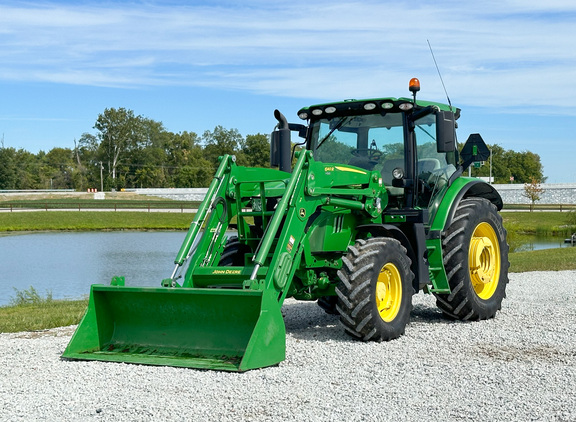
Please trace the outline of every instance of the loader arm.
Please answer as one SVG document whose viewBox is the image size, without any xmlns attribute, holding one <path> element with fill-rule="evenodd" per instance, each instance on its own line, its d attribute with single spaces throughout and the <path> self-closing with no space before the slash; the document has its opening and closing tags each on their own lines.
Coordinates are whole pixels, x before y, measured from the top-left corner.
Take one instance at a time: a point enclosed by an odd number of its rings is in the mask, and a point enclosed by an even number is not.
<svg viewBox="0 0 576 422">
<path fill-rule="evenodd" d="M 206 228 L 192 258 L 182 287 L 199 288 L 212 287 L 251 290 L 271 291 L 281 305 L 291 287 L 295 272 L 310 263 L 310 257 L 301 265 L 302 257 L 308 243 L 302 241 L 309 231 L 315 227 L 311 219 L 315 219 L 321 210 L 329 208 L 331 214 L 342 212 L 354 212 L 358 221 L 373 222 L 380 218 L 381 209 L 387 198 L 378 173 L 339 164 L 328 164 L 314 161 L 311 152 L 305 151 L 299 154 L 292 174 L 260 168 L 257 174 L 232 163 L 222 177 L 223 182 L 210 201 L 216 204 L 206 222 Z M 252 250 L 240 259 L 244 266 L 222 266 L 219 262 L 226 244 L 226 232 L 233 228 L 237 230 L 240 241 Z M 273 210 L 266 210 L 263 204 L 271 200 L 277 202 Z M 249 218 L 260 218 L 261 227 L 250 224 Z M 350 235 L 343 250 L 353 241 Z"/>
<path fill-rule="evenodd" d="M 93 285 L 87 312 L 63 356 L 76 359 L 115 361 L 235 371 L 242 371 L 276 364 L 285 359 L 285 328 L 281 310 L 282 302 L 290 295 L 313 299 L 332 288 L 336 280 L 316 276 L 319 264 L 337 269 L 341 266 L 340 254 L 326 257 L 308 246 L 310 242 L 303 239 L 312 237 L 326 219 L 317 217 L 326 209 L 354 227 L 360 223 L 381 221 L 381 210 L 387 199 L 379 173 L 344 165 L 315 162 L 310 151 L 305 151 L 299 154 L 292 174 L 271 169 L 255 169 L 237 166 L 233 157 L 224 156 L 206 197 L 193 221 L 175 260 L 176 267 L 171 278 L 164 280 L 160 288 L 124 286 L 118 277 L 111 286 Z M 239 248 L 232 266 L 223 258 L 231 229 L 237 231 Z M 341 252 L 353 241 L 353 235 L 343 236 L 326 234 L 326 242 L 337 241 Z M 188 266 L 183 276 L 178 275 L 184 268 Z"/>
</svg>

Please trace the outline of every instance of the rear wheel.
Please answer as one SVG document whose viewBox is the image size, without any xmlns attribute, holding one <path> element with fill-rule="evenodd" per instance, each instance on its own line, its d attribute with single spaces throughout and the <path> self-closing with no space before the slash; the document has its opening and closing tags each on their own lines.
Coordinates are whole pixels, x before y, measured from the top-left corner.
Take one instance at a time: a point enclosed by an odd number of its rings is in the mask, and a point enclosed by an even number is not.
<svg viewBox="0 0 576 422">
<path fill-rule="evenodd" d="M 385 341 L 397 338 L 403 334 L 410 318 L 413 291 L 412 282 L 414 276 L 410 268 L 411 262 L 405 250 L 397 240 L 389 238 L 372 238 L 365 240 L 358 240 L 354 246 L 349 247 L 348 252 L 342 259 L 343 265 L 338 274 L 340 281 L 336 289 L 338 299 L 336 308 L 340 315 L 340 319 L 347 333 L 356 338 L 364 340 Z"/>
<path fill-rule="evenodd" d="M 451 290 L 451 294 L 436 294 L 437 306 L 449 317 L 462 320 L 479 320 L 491 318 L 501 309 L 501 304 L 506 295 L 505 291 L 508 280 L 508 245 L 506 241 L 506 231 L 503 226 L 501 217 L 493 204 L 483 198 L 471 198 L 460 201 L 451 226 L 443 233 L 443 243 L 444 265 Z"/>
</svg>

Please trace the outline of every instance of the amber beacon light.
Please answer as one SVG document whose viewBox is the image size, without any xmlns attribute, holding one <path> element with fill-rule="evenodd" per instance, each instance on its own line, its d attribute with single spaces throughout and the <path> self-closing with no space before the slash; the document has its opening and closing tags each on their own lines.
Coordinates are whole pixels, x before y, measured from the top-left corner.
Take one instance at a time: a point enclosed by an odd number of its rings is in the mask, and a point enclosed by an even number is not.
<svg viewBox="0 0 576 422">
<path fill-rule="evenodd" d="M 416 78 L 412 78 L 409 82 L 409 90 L 414 93 L 418 92 L 420 89 L 420 81 Z"/>
</svg>

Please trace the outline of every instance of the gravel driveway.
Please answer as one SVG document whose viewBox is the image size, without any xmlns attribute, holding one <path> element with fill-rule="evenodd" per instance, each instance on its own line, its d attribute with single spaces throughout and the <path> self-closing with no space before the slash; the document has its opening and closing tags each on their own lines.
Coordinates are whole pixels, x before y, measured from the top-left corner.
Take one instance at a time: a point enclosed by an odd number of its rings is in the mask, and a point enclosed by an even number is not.
<svg viewBox="0 0 576 422">
<path fill-rule="evenodd" d="M 82 421 L 86 420 L 119 421 L 177 420 L 256 421 L 296 420 L 305 421 L 576 421 L 576 271 L 511 274 L 507 300 L 494 320 L 471 323 L 454 322 L 443 319 L 432 296 L 421 294 L 415 296 L 411 322 L 402 338 L 386 343 L 364 343 L 353 341 L 344 334 L 336 317 L 325 314 L 315 303 L 287 301 L 284 308 L 287 331 L 287 359 L 278 366 L 239 374 L 166 367 L 156 367 L 114 363 L 60 360 L 61 355 L 75 327 L 64 327 L 44 332 L 0 334 L 0 421 Z"/>
</svg>

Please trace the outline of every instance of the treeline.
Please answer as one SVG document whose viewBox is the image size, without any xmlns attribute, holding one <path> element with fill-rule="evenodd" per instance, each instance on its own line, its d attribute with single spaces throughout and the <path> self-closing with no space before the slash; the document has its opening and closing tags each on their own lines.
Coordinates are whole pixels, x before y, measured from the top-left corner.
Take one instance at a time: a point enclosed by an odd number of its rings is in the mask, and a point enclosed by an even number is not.
<svg viewBox="0 0 576 422">
<path fill-rule="evenodd" d="M 218 156 L 225 154 L 235 154 L 239 165 L 269 167 L 269 134 L 259 134 L 243 136 L 235 129 L 227 129 L 217 125 L 213 131 L 206 131 L 201 135 L 191 132 L 174 133 L 166 130 L 161 122 L 135 115 L 133 111 L 123 108 L 109 108 L 99 115 L 94 126 L 95 133 L 83 133 L 72 148 L 54 148 L 47 152 L 31 153 L 22 149 L 0 147 L 0 189 L 73 189 L 79 191 L 94 188 L 107 190 L 129 188 L 166 187 L 207 187 L 218 165 Z M 505 149 L 498 145 L 491 145 L 492 155 L 492 175 L 496 183 L 530 183 L 533 178 L 541 183 L 545 181 L 539 156 L 531 152 L 517 152 Z M 488 160 L 482 167 L 472 169 L 472 176 L 489 176 L 490 168 Z"/>
<path fill-rule="evenodd" d="M 510 183 L 521 183 L 523 184 L 530 183 L 534 180 L 540 183 L 544 183 L 546 179 L 543 174 L 543 167 L 541 163 L 539 155 L 529 151 L 519 152 L 504 149 L 499 144 L 489 145 L 492 155 L 492 175 L 494 179 L 494 183 L 499 183 L 503 184 Z M 490 161 L 488 160 L 479 168 L 472 167 L 472 176 L 477 177 L 490 177 Z"/>
<path fill-rule="evenodd" d="M 47 152 L 31 153 L 22 149 L 0 148 L 0 189 L 74 189 L 80 191 L 93 188 L 108 190 L 112 189 L 158 187 L 204 187 L 209 184 L 218 165 L 218 156 L 225 154 L 235 154 L 239 165 L 269 167 L 269 144 L 268 135 L 261 134 L 249 135 L 244 138 L 236 129 L 228 129 L 218 126 L 212 131 L 206 131 L 200 136 L 193 132 L 174 133 L 166 130 L 161 122 L 135 115 L 133 110 L 109 108 L 99 115 L 94 126 L 96 133 L 83 133 L 74 144 L 74 148 L 54 148 Z"/>
</svg>

